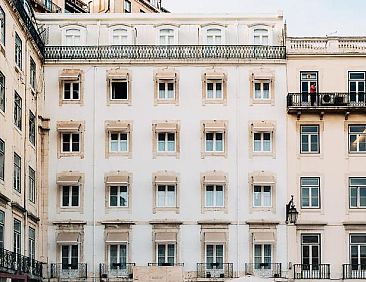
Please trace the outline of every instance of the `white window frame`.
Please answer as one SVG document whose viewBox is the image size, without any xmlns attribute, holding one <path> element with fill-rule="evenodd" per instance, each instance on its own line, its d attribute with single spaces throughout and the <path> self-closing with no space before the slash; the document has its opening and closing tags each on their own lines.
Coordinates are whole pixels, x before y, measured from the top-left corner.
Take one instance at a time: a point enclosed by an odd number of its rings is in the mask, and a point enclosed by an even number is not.
<svg viewBox="0 0 366 282">
<path fill-rule="evenodd" d="M 22 250 L 22 227 L 22 222 L 19 220 L 15 218 L 13 222 L 13 248 L 14 253 L 19 254 L 21 254 Z M 16 229 L 16 224 L 19 225 L 19 230 Z"/>
<path fill-rule="evenodd" d="M 109 153 L 124 153 L 129 152 L 129 143 L 130 133 L 125 131 L 115 132 L 117 131 L 113 131 L 109 132 Z M 114 135 L 117 134 L 118 138 L 115 142 L 117 142 L 117 150 L 115 151 L 112 150 L 112 135 Z M 121 137 L 122 135 L 126 135 L 127 139 L 126 140 L 122 140 Z M 126 150 L 122 150 L 123 146 L 121 145 L 124 143 L 126 143 Z"/>
<path fill-rule="evenodd" d="M 35 260 L 36 252 L 36 230 L 34 228 L 30 227 L 29 226 L 28 233 L 28 244 L 29 248 L 28 253 L 31 260 Z M 33 233 L 34 237 L 33 238 L 31 233 Z M 33 265 L 33 262 L 32 263 Z"/>
<path fill-rule="evenodd" d="M 175 101 L 176 97 L 176 85 L 175 80 L 171 79 L 159 79 L 157 84 L 158 90 L 157 100 L 160 101 Z M 173 91 L 172 89 L 173 95 L 173 97 L 169 97 L 169 84 L 172 84 L 173 86 Z M 164 84 L 164 90 L 161 90 L 160 88 L 160 84 Z M 160 94 L 161 92 L 163 93 L 163 97 L 162 98 Z"/>
<path fill-rule="evenodd" d="M 253 85 L 254 89 L 253 91 L 254 95 L 253 96 L 253 100 L 258 101 L 269 101 L 272 99 L 271 94 L 271 81 L 269 80 L 254 80 Z M 264 88 L 264 84 L 268 84 L 268 98 L 265 98 L 264 95 L 265 92 Z M 259 84 L 260 86 L 260 97 L 257 97 L 256 95 L 257 91 L 256 88 L 256 84 Z"/>
<path fill-rule="evenodd" d="M 130 85 L 129 84 L 129 80 L 127 79 L 111 79 L 109 80 L 110 86 L 110 100 L 111 102 L 116 101 L 129 101 L 129 89 Z M 126 83 L 126 98 L 113 98 L 113 83 Z"/>
<path fill-rule="evenodd" d="M 80 101 L 80 88 L 81 84 L 80 81 L 80 77 L 79 80 L 75 81 L 71 81 L 66 80 L 62 82 L 63 87 L 63 91 L 62 96 L 63 101 Z M 70 98 L 66 98 L 65 96 L 66 90 L 66 84 L 70 84 Z M 76 98 L 74 98 L 74 85 L 78 85 L 78 89 L 77 91 L 78 97 Z"/>
<path fill-rule="evenodd" d="M 6 79 L 3 73 L 0 70 L 0 112 L 1 110 L 4 114 L 5 113 L 6 107 L 5 91 L 6 87 Z"/>
<path fill-rule="evenodd" d="M 252 30 L 252 41 L 253 45 L 259 45 L 268 46 L 272 44 L 272 37 L 270 33 L 270 27 L 266 26 L 254 26 Z M 268 41 L 265 45 L 263 41 L 265 36 L 267 36 L 267 39 Z M 259 37 L 259 42 L 256 42 L 256 37 Z"/>
<path fill-rule="evenodd" d="M 271 185 L 253 184 L 253 207 L 256 208 L 271 208 L 273 204 L 272 202 L 273 196 L 273 186 Z M 269 199 L 270 203 L 269 205 L 265 205 L 265 193 L 269 193 L 264 191 L 264 189 L 269 187 L 270 190 L 269 195 L 270 195 Z M 260 204 L 258 206 L 256 203 L 256 194 L 260 194 L 259 195 Z M 255 192 L 256 188 L 260 187 L 260 192 Z"/>
<path fill-rule="evenodd" d="M 224 83 L 223 79 L 208 79 L 210 80 L 206 80 L 206 100 L 209 101 L 222 101 L 224 98 Z M 209 84 L 212 84 L 213 87 L 212 92 L 212 97 L 209 97 L 208 92 L 209 94 L 209 90 L 208 88 Z M 220 83 L 221 85 L 221 97 L 217 97 L 218 91 L 217 87 Z"/>
<path fill-rule="evenodd" d="M 366 243 L 356 242 L 358 243 L 352 243 L 352 237 L 366 237 L 366 234 L 364 233 L 351 233 L 349 239 L 349 263 L 351 264 L 352 270 L 358 273 L 363 272 L 365 271 L 365 267 L 364 264 L 361 263 L 361 247 L 366 248 Z M 352 247 L 357 247 L 357 265 L 352 263 Z M 354 269 L 353 267 L 354 265 L 357 266 L 357 269 Z"/>
<path fill-rule="evenodd" d="M 126 269 L 128 261 L 128 243 L 126 242 L 119 242 L 121 243 L 116 243 L 108 245 L 108 255 L 109 269 L 113 271 L 113 270 L 122 269 Z M 112 246 L 116 246 L 117 248 L 117 261 L 115 262 L 117 265 L 115 266 L 114 267 L 111 258 L 111 248 Z M 125 262 L 121 261 L 121 251 L 123 245 L 126 251 L 125 254 Z"/>
<path fill-rule="evenodd" d="M 221 263 L 221 265 L 222 267 L 224 262 L 225 264 L 225 244 L 223 243 L 216 243 L 206 242 L 205 245 L 205 263 L 208 264 L 208 258 L 207 247 L 209 246 L 213 246 L 213 262 L 211 263 Z M 222 246 L 223 251 L 221 252 L 223 253 L 222 258 L 222 263 L 217 261 L 218 258 L 216 248 L 217 250 L 217 246 Z M 208 269 L 211 269 L 209 268 L 205 267 Z M 217 269 L 219 269 L 218 267 Z"/>
<path fill-rule="evenodd" d="M 22 40 L 18 34 L 18 33 L 15 32 L 15 63 L 17 67 L 21 70 L 22 68 L 23 62 L 22 64 L 23 56 L 23 44 Z"/>
<path fill-rule="evenodd" d="M 129 30 L 126 29 L 121 27 L 115 27 L 111 32 L 111 44 L 114 45 L 128 45 L 129 43 Z"/>
<path fill-rule="evenodd" d="M 31 56 L 30 58 L 30 84 L 33 90 L 37 89 L 36 88 L 37 81 L 36 80 L 36 76 L 37 70 L 36 72 L 37 66 L 35 62 Z"/>
<path fill-rule="evenodd" d="M 166 46 L 173 45 L 178 45 L 178 29 L 176 26 L 170 25 L 164 25 L 159 27 L 158 26 L 157 35 L 157 39 L 158 45 Z M 170 32 L 165 34 L 164 33 L 169 30 Z M 164 37 L 164 42 L 162 42 L 162 37 Z M 172 38 L 171 40 L 168 38 Z M 166 40 L 169 39 L 168 41 Z"/>
<path fill-rule="evenodd" d="M 170 153 L 176 153 L 177 149 L 177 141 L 176 143 L 177 136 L 176 132 L 158 132 L 156 133 L 157 139 L 157 153 L 163 153 L 161 152 Z M 171 133 L 174 136 L 174 150 L 169 150 L 169 144 L 173 142 L 173 141 L 169 141 L 168 137 Z M 164 141 L 160 141 L 159 138 L 159 136 L 164 133 L 165 139 Z M 164 144 L 164 150 L 160 150 L 160 148 L 159 144 Z"/>
<path fill-rule="evenodd" d="M 300 153 L 303 154 L 319 154 L 320 152 L 320 126 L 316 124 L 304 124 L 300 125 Z M 312 143 L 313 145 L 312 138 L 314 136 L 318 137 L 317 138 L 317 150 L 312 150 Z M 303 132 L 303 129 L 307 127 L 316 128 L 317 130 L 313 132 Z M 304 136 L 307 140 L 306 142 L 308 145 L 308 150 L 304 150 L 303 145 L 303 140 Z"/>
<path fill-rule="evenodd" d="M 224 184 L 205 184 L 204 187 L 204 194 L 205 200 L 204 202 L 205 208 L 224 208 L 225 206 L 225 193 L 226 185 Z M 207 201 L 208 201 L 208 197 L 207 192 L 208 194 L 207 188 L 209 187 L 213 187 L 213 192 L 212 190 L 213 196 L 213 201 L 212 205 L 209 205 Z M 217 191 L 218 186 L 222 188 L 222 205 L 219 205 L 218 202 L 219 196 L 218 198 L 219 191 Z"/>
<path fill-rule="evenodd" d="M 29 198 L 30 202 L 35 203 L 36 203 L 36 173 L 34 169 L 33 171 L 33 168 L 29 166 L 28 168 L 29 170 Z"/>
<path fill-rule="evenodd" d="M 272 269 L 273 253 L 273 245 L 270 243 L 258 243 L 254 242 L 253 245 L 253 257 L 254 269 Z M 265 262 L 265 250 L 264 252 L 265 246 L 270 246 L 271 254 L 270 258 L 270 262 Z M 260 262 L 256 262 L 256 258 L 259 256 L 256 256 L 256 246 L 260 246 L 261 250 L 261 254 L 260 257 L 261 261 Z M 268 263 L 270 265 L 264 265 Z"/>
<path fill-rule="evenodd" d="M 61 246 L 60 244 L 60 248 L 61 266 L 62 270 L 73 269 L 77 269 L 79 268 L 80 254 L 80 248 L 78 244 L 62 244 Z M 72 248 L 75 247 L 75 245 L 78 251 L 77 259 L 77 263 L 76 268 L 72 268 Z M 68 247 L 68 253 L 67 257 L 68 261 L 67 268 L 66 267 L 64 268 L 62 257 L 62 248 L 64 247 Z"/>
<path fill-rule="evenodd" d="M 20 95 L 15 91 L 14 94 L 14 123 L 17 129 L 22 130 L 22 99 Z"/>
<path fill-rule="evenodd" d="M 81 30 L 77 28 L 69 28 L 65 30 L 65 40 L 66 46 L 81 46 Z"/>
<path fill-rule="evenodd" d="M 5 149 L 6 151 L 5 141 L 3 141 L 0 137 L 0 180 L 4 181 L 5 173 Z"/>
<path fill-rule="evenodd" d="M 173 265 L 176 263 L 177 251 L 177 247 L 175 242 L 157 242 L 156 245 L 156 262 L 159 266 L 163 264 L 172 263 Z M 164 251 L 164 262 L 159 263 L 159 246 L 164 246 L 165 250 Z M 168 254 L 169 245 L 172 246 L 174 246 L 174 253 L 173 262 L 169 262 L 169 258 L 170 256 Z"/>
<path fill-rule="evenodd" d="M 79 208 L 80 206 L 81 198 L 80 200 L 81 194 L 80 188 L 81 189 L 80 185 L 61 185 L 61 202 L 60 204 L 61 208 L 68 208 L 70 209 L 75 208 Z M 72 201 L 73 197 L 73 188 L 76 187 L 78 188 L 77 199 L 78 199 L 78 203 L 77 205 L 73 205 Z M 68 187 L 68 205 L 64 205 L 63 201 L 64 197 L 64 188 L 65 188 Z"/>
<path fill-rule="evenodd" d="M 30 109 L 29 111 L 29 139 L 30 143 L 34 146 L 36 145 L 36 118 L 32 111 Z"/>
<path fill-rule="evenodd" d="M 254 131 L 253 134 L 253 152 L 256 153 L 272 153 L 273 149 L 273 132 L 260 132 Z M 265 142 L 264 138 L 264 134 L 269 134 L 270 138 L 269 140 L 270 142 L 270 149 L 268 150 L 264 150 L 264 142 Z M 260 146 L 259 150 L 256 150 L 256 142 L 255 138 L 256 134 L 260 134 L 260 138 L 259 143 L 260 141 Z"/>
<path fill-rule="evenodd" d="M 354 180 L 361 179 L 365 181 L 366 183 L 366 177 L 350 177 L 349 180 L 349 208 L 352 209 L 365 209 L 366 207 L 366 203 L 365 205 L 361 205 L 361 191 L 359 190 L 366 190 L 366 184 L 358 184 L 356 185 L 351 183 L 353 179 Z M 357 193 L 356 198 L 356 206 L 352 205 L 352 189 L 356 189 Z"/>
<path fill-rule="evenodd" d="M 63 132 L 65 133 L 61 133 L 61 153 L 67 153 L 65 154 L 74 153 L 80 153 L 81 151 L 81 133 L 71 132 Z M 70 139 L 69 140 L 67 143 L 69 143 L 70 149 L 69 151 L 64 151 L 64 146 L 62 145 L 66 142 L 64 142 L 64 136 L 66 135 L 70 135 Z M 73 147 L 73 143 L 77 143 L 75 142 L 73 142 L 73 137 L 74 135 L 78 135 L 79 137 L 78 144 L 79 149 L 74 151 L 72 147 Z"/>
<path fill-rule="evenodd" d="M 365 99 L 366 99 L 365 95 L 366 91 L 366 73 L 363 71 L 349 71 L 348 78 L 348 84 L 350 96 L 349 98 L 351 103 L 356 103 L 354 104 L 361 103 L 365 103 Z M 363 78 L 357 79 L 351 79 L 351 75 L 354 74 L 362 74 L 363 76 Z M 354 83 L 356 84 L 356 91 L 352 91 L 351 93 L 351 84 Z M 360 87 L 360 84 L 363 84 L 363 88 Z M 361 96 L 364 99 L 360 99 Z"/>
<path fill-rule="evenodd" d="M 224 40 L 223 31 L 221 28 L 213 27 L 208 27 L 206 31 L 206 44 L 209 45 L 213 46 L 218 45 L 224 45 L 223 38 Z"/>
<path fill-rule="evenodd" d="M 129 187 L 126 183 L 125 185 L 114 185 L 108 186 L 108 190 L 109 200 L 108 200 L 110 209 L 111 208 L 128 208 L 129 206 Z M 112 188 L 117 188 L 117 205 L 111 205 L 111 196 L 112 198 L 111 192 Z M 126 193 L 125 201 L 125 205 L 121 205 L 121 195 L 123 194 Z M 126 192 L 122 191 L 122 189 L 126 189 Z"/>
<path fill-rule="evenodd" d="M 132 13 L 132 6 L 131 1 L 127 0 L 124 0 L 124 13 Z"/>
<path fill-rule="evenodd" d="M 177 185 L 175 184 L 170 184 L 164 185 L 166 184 L 161 184 L 157 183 L 156 186 L 156 207 L 159 208 L 176 208 L 177 206 Z M 168 189 L 170 188 L 173 187 L 174 189 L 174 204 L 169 205 L 169 193 Z M 160 192 L 159 189 L 160 187 L 164 187 L 164 191 L 161 192 L 164 193 L 164 202 L 162 205 L 159 201 L 159 196 Z"/>
<path fill-rule="evenodd" d="M 300 204 L 302 209 L 320 209 L 321 207 L 321 199 L 320 182 L 320 178 L 318 177 L 301 177 L 300 180 L 300 196 L 301 194 Z M 308 198 L 308 206 L 305 206 L 303 203 L 303 190 L 307 188 L 309 197 Z M 301 182 L 305 179 L 317 180 L 317 185 L 314 185 L 304 184 Z M 317 189 L 316 198 L 317 196 L 317 205 L 313 205 L 312 202 L 313 194 L 313 190 L 314 188 Z"/>
<path fill-rule="evenodd" d="M 0 44 L 3 46 L 5 46 L 6 30 L 6 16 L 4 11 L 1 6 L 0 9 Z"/>
<path fill-rule="evenodd" d="M 13 185 L 14 190 L 15 190 L 19 193 L 21 193 L 22 183 L 21 185 L 22 180 L 22 176 L 21 178 L 22 173 L 22 169 L 21 162 L 22 162 L 21 158 L 18 154 L 14 153 L 14 166 Z"/>
<path fill-rule="evenodd" d="M 366 124 L 350 124 L 348 127 L 348 152 L 351 154 L 364 154 L 366 153 L 366 149 L 361 151 L 360 148 L 360 139 L 366 140 Z M 356 150 L 351 150 L 351 136 L 355 136 L 354 135 L 356 136 L 356 140 L 353 142 L 356 142 Z M 358 127 L 363 127 L 365 128 L 363 132 L 357 132 L 351 133 L 351 128 L 354 127 Z"/>
<path fill-rule="evenodd" d="M 214 46 L 225 45 L 226 43 L 226 35 L 225 37 L 226 27 L 224 26 L 215 24 L 211 24 L 202 27 L 202 31 L 201 42 L 203 42 L 204 45 Z M 220 33 L 216 33 L 214 37 L 215 40 L 217 35 L 219 38 L 221 35 L 221 42 L 218 44 L 210 44 L 209 41 L 209 36 L 213 36 L 209 34 L 214 30 L 220 31 L 218 32 Z"/>
<path fill-rule="evenodd" d="M 225 132 L 223 131 L 206 131 L 204 132 L 205 142 L 205 152 L 208 153 L 213 153 L 217 152 L 221 153 L 225 152 Z M 213 150 L 207 150 L 207 142 L 208 142 L 207 138 L 207 134 L 213 134 L 213 141 L 212 139 L 213 145 Z M 217 134 L 222 134 L 222 150 L 217 150 Z"/>
</svg>

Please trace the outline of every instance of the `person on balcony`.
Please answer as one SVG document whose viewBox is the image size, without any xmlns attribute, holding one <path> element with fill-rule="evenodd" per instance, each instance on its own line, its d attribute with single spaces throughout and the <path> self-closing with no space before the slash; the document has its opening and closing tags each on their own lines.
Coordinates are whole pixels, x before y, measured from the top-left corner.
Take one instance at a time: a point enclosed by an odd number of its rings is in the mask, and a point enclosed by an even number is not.
<svg viewBox="0 0 366 282">
<path fill-rule="evenodd" d="M 314 83 L 313 82 L 310 86 L 310 98 L 311 104 L 312 106 L 316 106 L 316 84 Z"/>
</svg>

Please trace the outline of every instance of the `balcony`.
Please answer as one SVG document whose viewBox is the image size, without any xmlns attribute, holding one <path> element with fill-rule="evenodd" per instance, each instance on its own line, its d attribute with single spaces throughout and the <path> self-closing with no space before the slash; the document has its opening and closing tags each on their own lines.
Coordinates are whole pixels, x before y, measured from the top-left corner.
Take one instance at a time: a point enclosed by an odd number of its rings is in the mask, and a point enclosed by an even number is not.
<svg viewBox="0 0 366 282">
<path fill-rule="evenodd" d="M 165 266 L 165 267 L 169 266 L 174 267 L 174 266 L 183 267 L 184 265 L 184 263 L 171 263 L 167 262 L 169 263 L 148 263 L 148 266 Z"/>
<path fill-rule="evenodd" d="M 50 60 L 129 60 L 133 59 L 136 60 L 205 60 L 222 59 L 226 60 L 235 59 L 286 59 L 286 50 L 284 46 L 263 46 L 241 45 L 217 45 L 213 46 L 205 45 L 171 45 L 167 46 L 163 45 L 109 45 L 107 46 L 49 46 L 45 47 L 45 59 Z"/>
<path fill-rule="evenodd" d="M 103 279 L 107 279 L 105 278 L 112 279 L 122 278 L 127 279 L 132 279 L 133 277 L 133 268 L 135 265 L 135 263 L 114 263 L 110 265 L 102 263 L 99 266 L 100 274 L 100 278 Z"/>
<path fill-rule="evenodd" d="M 366 95 L 363 93 L 348 93 L 334 92 L 332 93 L 289 93 L 287 96 L 287 109 L 288 113 L 293 114 L 299 114 L 308 112 L 311 113 L 317 113 L 336 112 L 341 113 L 362 112 L 366 112 Z"/>
<path fill-rule="evenodd" d="M 65 10 L 70 13 L 89 13 L 89 9 L 88 5 L 81 0 L 65 0 Z"/>
<path fill-rule="evenodd" d="M 41 12 L 56 13 L 61 13 L 62 11 L 62 9 L 50 0 L 31 0 L 32 5 L 37 12 Z"/>
<path fill-rule="evenodd" d="M 366 265 L 358 264 L 343 264 L 343 279 L 366 279 Z"/>
<path fill-rule="evenodd" d="M 282 277 L 282 268 L 281 263 L 246 263 L 245 266 L 245 274 L 248 275 L 252 275 L 257 277 L 270 278 L 278 278 Z"/>
<path fill-rule="evenodd" d="M 87 277 L 87 263 L 69 264 L 55 263 L 51 263 L 50 266 L 50 278 L 65 279 L 81 279 L 79 278 L 86 279 Z"/>
<path fill-rule="evenodd" d="M 233 278 L 233 263 L 197 263 L 197 278 Z"/>
<path fill-rule="evenodd" d="M 15 273 L 28 275 L 31 278 L 38 279 L 42 279 L 43 269 L 44 264 L 38 261 L 22 255 L 0 248 L 0 270 L 9 273 Z"/>
<path fill-rule="evenodd" d="M 330 264 L 311 264 L 313 265 L 305 264 L 294 264 L 294 279 L 330 279 Z"/>
</svg>

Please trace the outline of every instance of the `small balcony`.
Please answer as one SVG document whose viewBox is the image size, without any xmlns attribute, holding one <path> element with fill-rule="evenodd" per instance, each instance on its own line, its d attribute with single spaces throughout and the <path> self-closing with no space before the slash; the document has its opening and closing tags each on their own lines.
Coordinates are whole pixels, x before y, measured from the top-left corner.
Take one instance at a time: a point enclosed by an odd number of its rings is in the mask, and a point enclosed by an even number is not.
<svg viewBox="0 0 366 282">
<path fill-rule="evenodd" d="M 365 279 L 366 281 L 366 264 L 343 264 L 343 279 Z"/>
<path fill-rule="evenodd" d="M 31 0 L 32 5 L 37 12 L 40 12 L 45 13 L 43 12 L 50 13 L 61 13 L 62 11 L 62 9 L 50 0 Z"/>
<path fill-rule="evenodd" d="M 246 263 L 245 266 L 245 274 L 248 275 L 252 275 L 257 277 L 270 278 L 278 278 L 282 277 L 282 268 L 281 263 Z"/>
<path fill-rule="evenodd" d="M 233 278 L 233 263 L 197 263 L 197 278 Z"/>
<path fill-rule="evenodd" d="M 330 279 L 330 264 L 294 264 L 294 279 Z"/>
<path fill-rule="evenodd" d="M 148 263 L 148 266 L 161 266 L 170 267 L 174 267 L 178 266 L 179 267 L 183 267 L 184 265 L 184 263 L 175 263 L 166 262 L 162 263 Z"/>
<path fill-rule="evenodd" d="M 89 12 L 89 8 L 88 5 L 81 0 L 65 0 L 65 10 L 70 13 L 87 13 Z"/>
<path fill-rule="evenodd" d="M 287 110 L 289 114 L 314 113 L 324 113 L 335 112 L 341 113 L 362 112 L 366 112 L 366 97 L 365 93 L 354 93 L 329 92 L 325 93 L 289 93 L 287 96 Z"/>
<path fill-rule="evenodd" d="M 65 279 L 86 279 L 87 277 L 87 264 L 85 263 L 69 264 L 55 263 L 51 263 L 50 266 L 50 278 Z"/>
<path fill-rule="evenodd" d="M 43 277 L 43 269 L 44 263 L 42 263 L 29 257 L 24 256 L 5 249 L 0 249 L 0 270 L 10 273 L 16 273 L 23 274 L 27 275 L 32 278 L 39 279 Z"/>
<path fill-rule="evenodd" d="M 100 278 L 103 279 L 107 279 L 105 278 L 112 279 L 116 279 L 120 278 L 127 279 L 132 279 L 133 277 L 133 268 L 135 265 L 135 263 L 113 263 L 109 265 L 107 264 L 101 263 L 99 266 L 100 274 Z"/>
</svg>

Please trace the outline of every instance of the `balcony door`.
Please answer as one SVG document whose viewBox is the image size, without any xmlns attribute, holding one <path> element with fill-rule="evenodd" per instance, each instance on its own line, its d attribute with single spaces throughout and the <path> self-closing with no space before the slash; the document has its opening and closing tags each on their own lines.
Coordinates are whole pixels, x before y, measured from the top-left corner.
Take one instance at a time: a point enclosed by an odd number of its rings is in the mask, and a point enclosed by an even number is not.
<svg viewBox="0 0 366 282">
<path fill-rule="evenodd" d="M 365 72 L 349 72 L 349 88 L 350 102 L 353 103 L 364 103 L 365 101 Z"/>
<path fill-rule="evenodd" d="M 353 234 L 355 235 L 350 235 L 350 256 L 351 266 L 353 271 L 362 271 L 366 272 L 366 234 Z"/>
<path fill-rule="evenodd" d="M 270 244 L 254 244 L 254 269 L 271 269 L 272 257 L 272 245 Z"/>
<path fill-rule="evenodd" d="M 320 235 L 318 234 L 305 234 L 307 235 L 302 235 L 301 241 L 302 245 L 302 271 L 307 272 L 309 272 L 309 277 L 313 277 L 315 276 L 313 272 L 315 272 L 319 271 L 320 257 Z"/>
<path fill-rule="evenodd" d="M 164 265 L 170 266 L 174 265 L 176 260 L 175 258 L 176 256 L 176 244 L 174 243 L 158 243 L 157 246 L 157 261 L 159 266 L 166 266 Z"/>
<path fill-rule="evenodd" d="M 310 93 L 315 93 L 319 92 L 318 91 L 318 72 L 314 71 L 301 71 L 300 74 L 300 84 L 301 100 L 301 104 L 314 104 L 315 102 L 315 94 L 314 95 L 312 101 L 312 97 Z"/>
<path fill-rule="evenodd" d="M 61 257 L 62 269 L 65 270 L 74 270 L 78 269 L 79 255 L 79 250 L 78 245 L 62 245 L 61 248 Z"/>
</svg>

